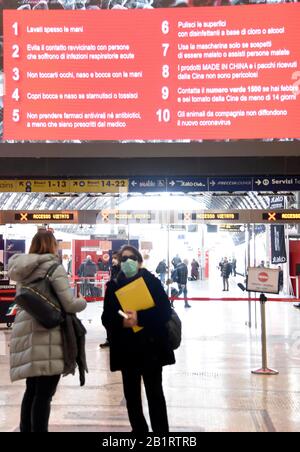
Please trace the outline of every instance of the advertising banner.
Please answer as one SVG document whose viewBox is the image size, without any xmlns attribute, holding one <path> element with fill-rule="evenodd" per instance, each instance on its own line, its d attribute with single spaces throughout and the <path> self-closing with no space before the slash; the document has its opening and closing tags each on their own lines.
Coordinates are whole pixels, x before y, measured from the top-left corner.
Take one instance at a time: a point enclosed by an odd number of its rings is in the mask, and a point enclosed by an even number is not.
<svg viewBox="0 0 300 452">
<path fill-rule="evenodd" d="M 9 260 L 13 255 L 17 254 L 21 254 L 25 253 L 25 240 L 17 240 L 11 239 L 13 240 L 6 240 L 5 245 L 5 266 L 7 266 Z"/>
<path fill-rule="evenodd" d="M 287 262 L 287 257 L 285 241 L 285 225 L 271 225 L 271 256 L 272 264 L 282 264 Z M 279 195 L 277 196 L 273 196 L 270 200 L 270 209 L 284 209 L 284 197 Z"/>
</svg>

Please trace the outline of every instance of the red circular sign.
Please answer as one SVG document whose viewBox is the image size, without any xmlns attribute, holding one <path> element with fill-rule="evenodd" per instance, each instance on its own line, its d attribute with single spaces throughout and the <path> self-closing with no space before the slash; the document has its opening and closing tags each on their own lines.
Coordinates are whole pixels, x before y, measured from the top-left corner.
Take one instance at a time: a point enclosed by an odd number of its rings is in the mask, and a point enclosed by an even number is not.
<svg viewBox="0 0 300 452">
<path fill-rule="evenodd" d="M 106 262 L 108 262 L 110 258 L 110 257 L 108 253 L 104 253 L 102 256 L 102 260 Z"/>
<path fill-rule="evenodd" d="M 261 272 L 260 274 L 259 272 L 258 278 L 261 283 L 266 283 L 269 279 L 269 275 L 265 272 Z"/>
</svg>

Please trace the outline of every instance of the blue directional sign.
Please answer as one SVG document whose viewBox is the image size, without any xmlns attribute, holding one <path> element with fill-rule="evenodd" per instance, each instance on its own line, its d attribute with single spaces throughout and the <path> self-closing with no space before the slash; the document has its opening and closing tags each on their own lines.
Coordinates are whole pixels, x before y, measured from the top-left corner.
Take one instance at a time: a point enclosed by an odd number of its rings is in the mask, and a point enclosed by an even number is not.
<svg viewBox="0 0 300 452">
<path fill-rule="evenodd" d="M 169 178 L 168 181 L 168 191 L 171 192 L 171 191 L 176 192 L 204 192 L 208 191 L 208 178 L 186 177 L 175 177 L 173 178 Z"/>
<path fill-rule="evenodd" d="M 260 191 L 269 191 L 273 192 L 284 191 L 300 191 L 300 176 L 266 176 L 214 177 L 202 177 L 190 176 L 166 177 L 162 176 L 152 177 L 142 177 L 129 178 L 129 192 L 182 192 L 186 193 L 193 192 L 237 192 Z"/>
<path fill-rule="evenodd" d="M 238 177 L 240 178 L 232 177 L 209 177 L 209 191 L 217 192 L 220 191 L 229 192 L 248 191 L 252 191 L 253 177 Z"/>
<path fill-rule="evenodd" d="M 253 190 L 256 191 L 300 191 L 300 176 L 272 176 L 268 177 L 262 176 L 253 178 Z"/>
<path fill-rule="evenodd" d="M 130 178 L 129 181 L 129 192 L 165 192 L 167 189 L 167 179 L 163 177 L 138 177 L 134 178 Z"/>
</svg>

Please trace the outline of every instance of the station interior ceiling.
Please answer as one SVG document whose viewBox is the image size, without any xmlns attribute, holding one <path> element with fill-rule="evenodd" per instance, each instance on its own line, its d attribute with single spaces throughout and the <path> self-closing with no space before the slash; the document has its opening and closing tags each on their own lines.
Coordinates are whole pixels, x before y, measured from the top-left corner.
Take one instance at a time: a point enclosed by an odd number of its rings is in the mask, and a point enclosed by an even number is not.
<svg viewBox="0 0 300 452">
<path fill-rule="evenodd" d="M 130 198 L 138 198 L 143 197 L 144 209 L 147 209 L 147 203 L 146 199 L 152 197 L 158 198 L 166 194 L 158 193 L 133 193 L 113 194 L 109 193 L 105 194 L 89 194 L 85 193 L 77 194 L 66 194 L 26 193 L 0 193 L 0 202 L 1 210 L 96 210 L 111 207 L 122 208 L 122 204 Z M 274 196 L 274 193 L 245 192 L 246 193 L 231 193 L 227 192 L 215 193 L 208 193 L 191 194 L 177 193 L 169 193 L 170 198 L 174 196 L 187 198 L 195 201 L 195 205 L 200 209 L 207 210 L 213 210 L 264 209 L 268 209 L 270 196 Z M 293 208 L 297 201 L 297 193 L 284 193 L 287 200 L 287 208 Z"/>
</svg>

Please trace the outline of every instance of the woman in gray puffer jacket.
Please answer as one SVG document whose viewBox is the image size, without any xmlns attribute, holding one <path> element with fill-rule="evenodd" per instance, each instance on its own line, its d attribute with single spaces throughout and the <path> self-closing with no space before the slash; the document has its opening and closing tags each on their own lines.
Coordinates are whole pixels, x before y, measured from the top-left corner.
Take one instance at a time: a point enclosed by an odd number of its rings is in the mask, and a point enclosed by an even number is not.
<svg viewBox="0 0 300 452">
<path fill-rule="evenodd" d="M 47 432 L 50 413 L 51 400 L 55 393 L 59 381 L 64 369 L 64 359 L 62 341 L 61 326 L 49 330 L 44 328 L 31 316 L 25 311 L 19 308 L 16 316 L 11 338 L 10 350 L 11 358 L 11 378 L 13 382 L 22 379 L 26 379 L 26 390 L 22 403 L 20 428 L 21 432 Z M 17 291 L 22 285 L 44 277 L 52 266 L 58 262 L 57 254 L 58 245 L 54 236 L 50 231 L 40 230 L 33 238 L 28 255 L 14 255 L 9 261 L 8 273 L 11 279 L 17 282 Z M 53 287 L 66 313 L 76 313 L 86 309 L 86 302 L 84 298 L 74 298 L 71 291 L 67 275 L 62 265 L 59 265 L 50 278 Z"/>
</svg>

